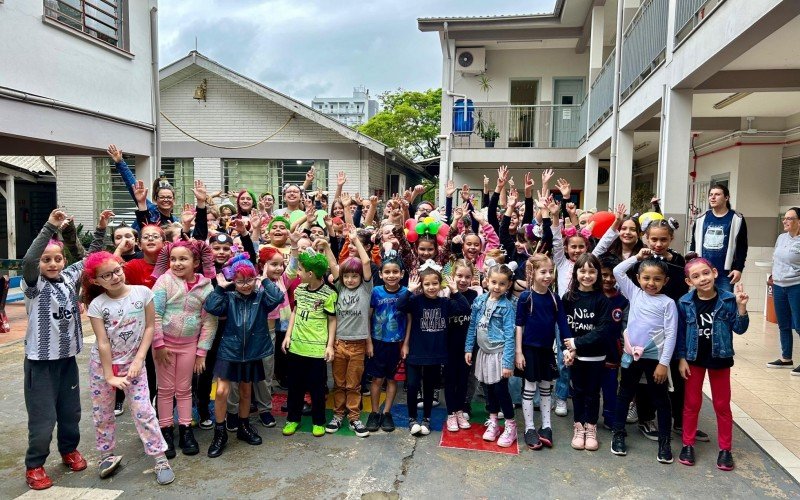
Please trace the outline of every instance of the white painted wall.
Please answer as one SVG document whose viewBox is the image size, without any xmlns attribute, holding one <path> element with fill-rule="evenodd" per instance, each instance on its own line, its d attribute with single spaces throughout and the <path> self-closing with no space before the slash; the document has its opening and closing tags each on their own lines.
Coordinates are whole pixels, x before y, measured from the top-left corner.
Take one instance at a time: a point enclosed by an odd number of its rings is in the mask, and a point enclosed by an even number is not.
<svg viewBox="0 0 800 500">
<path fill-rule="evenodd" d="M 149 10 L 157 4 L 157 0 L 141 0 L 129 1 L 129 17 L 130 51 L 134 57 L 128 58 L 43 22 L 44 9 L 42 0 L 15 0 L 4 3 L 0 8 L 0 68 L 13 69 L 0 71 L 0 86 L 54 99 L 120 117 L 152 124 L 152 77 Z"/>
<path fill-rule="evenodd" d="M 584 78 L 584 93 L 587 87 L 589 60 L 588 52 L 577 55 L 573 49 L 510 49 L 506 50 L 486 50 L 487 77 L 491 79 L 492 88 L 488 94 L 488 102 L 508 102 L 510 97 L 510 79 L 540 78 L 539 95 L 539 102 L 553 102 L 553 78 L 580 77 Z M 487 101 L 487 94 L 479 89 L 478 76 L 465 74 L 456 71 L 454 78 L 454 92 L 465 94 L 477 104 Z"/>
</svg>

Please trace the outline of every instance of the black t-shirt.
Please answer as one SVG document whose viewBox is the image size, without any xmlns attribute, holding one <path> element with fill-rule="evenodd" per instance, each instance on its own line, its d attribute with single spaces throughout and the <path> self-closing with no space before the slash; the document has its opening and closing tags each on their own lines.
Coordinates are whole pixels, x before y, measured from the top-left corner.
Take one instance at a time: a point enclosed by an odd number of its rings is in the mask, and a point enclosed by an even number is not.
<svg viewBox="0 0 800 500">
<path fill-rule="evenodd" d="M 693 299 L 697 313 L 698 341 L 698 346 L 696 359 L 689 364 L 697 365 L 709 369 L 716 369 L 729 368 L 733 366 L 733 358 L 714 358 L 712 355 L 712 348 L 713 322 L 714 310 L 718 299 L 718 295 L 708 300 L 704 300 L 699 298 L 696 293 Z"/>
</svg>

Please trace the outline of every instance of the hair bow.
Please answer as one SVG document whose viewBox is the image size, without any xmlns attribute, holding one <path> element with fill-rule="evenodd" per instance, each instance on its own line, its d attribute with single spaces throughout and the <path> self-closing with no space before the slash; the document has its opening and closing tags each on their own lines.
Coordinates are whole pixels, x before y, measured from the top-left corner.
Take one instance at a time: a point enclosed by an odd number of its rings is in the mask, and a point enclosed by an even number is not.
<svg viewBox="0 0 800 500">
<path fill-rule="evenodd" d="M 440 274 L 442 270 L 442 266 L 436 264 L 436 262 L 431 259 L 427 259 L 425 263 L 424 262 L 420 268 L 419 267 L 419 272 L 421 272 L 425 270 L 430 269 Z"/>
</svg>

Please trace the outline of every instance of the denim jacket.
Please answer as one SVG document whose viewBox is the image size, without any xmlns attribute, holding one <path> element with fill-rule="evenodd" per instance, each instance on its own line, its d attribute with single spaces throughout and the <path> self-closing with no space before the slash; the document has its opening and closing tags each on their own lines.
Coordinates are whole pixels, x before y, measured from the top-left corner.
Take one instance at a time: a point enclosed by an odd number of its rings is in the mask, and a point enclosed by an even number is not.
<svg viewBox="0 0 800 500">
<path fill-rule="evenodd" d="M 731 358 L 734 354 L 732 332 L 739 334 L 745 333 L 749 325 L 749 315 L 739 315 L 735 297 L 732 293 L 718 289 L 718 296 L 713 315 L 712 348 L 712 358 Z M 678 303 L 679 316 L 678 335 L 675 352 L 678 358 L 693 361 L 697 359 L 698 341 L 698 330 L 695 304 L 693 298 L 697 291 L 693 290 L 682 296 Z"/>
<path fill-rule="evenodd" d="M 516 309 L 512 301 L 503 295 L 498 301 L 489 323 L 488 338 L 490 342 L 503 342 L 503 368 L 514 369 L 515 353 L 515 321 Z M 472 305 L 471 320 L 467 335 L 465 347 L 465 353 L 472 353 L 476 340 L 478 322 L 483 312 L 490 293 L 484 293 L 476 298 Z"/>
</svg>

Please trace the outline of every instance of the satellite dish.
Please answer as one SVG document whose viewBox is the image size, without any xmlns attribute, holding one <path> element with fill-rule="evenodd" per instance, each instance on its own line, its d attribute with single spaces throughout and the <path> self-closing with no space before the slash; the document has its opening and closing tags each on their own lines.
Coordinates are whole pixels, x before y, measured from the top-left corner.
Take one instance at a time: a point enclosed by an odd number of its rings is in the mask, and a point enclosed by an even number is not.
<svg viewBox="0 0 800 500">
<path fill-rule="evenodd" d="M 473 64 L 474 58 L 472 53 L 467 51 L 462 51 L 458 58 L 458 62 L 461 67 L 469 68 Z"/>
</svg>

